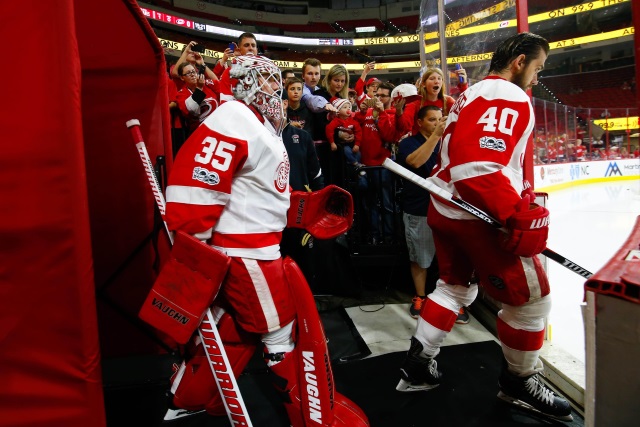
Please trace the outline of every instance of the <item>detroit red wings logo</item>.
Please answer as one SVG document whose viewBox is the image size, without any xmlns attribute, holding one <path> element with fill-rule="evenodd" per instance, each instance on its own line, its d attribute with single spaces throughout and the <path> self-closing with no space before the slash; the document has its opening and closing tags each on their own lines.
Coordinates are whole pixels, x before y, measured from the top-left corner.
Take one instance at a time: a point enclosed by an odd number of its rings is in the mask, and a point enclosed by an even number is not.
<svg viewBox="0 0 640 427">
<path fill-rule="evenodd" d="M 274 183 L 275 187 L 278 192 L 283 193 L 287 188 L 288 182 L 289 180 L 290 166 L 287 154 L 285 151 L 284 156 L 284 161 L 279 164 L 277 168 Z"/>
</svg>

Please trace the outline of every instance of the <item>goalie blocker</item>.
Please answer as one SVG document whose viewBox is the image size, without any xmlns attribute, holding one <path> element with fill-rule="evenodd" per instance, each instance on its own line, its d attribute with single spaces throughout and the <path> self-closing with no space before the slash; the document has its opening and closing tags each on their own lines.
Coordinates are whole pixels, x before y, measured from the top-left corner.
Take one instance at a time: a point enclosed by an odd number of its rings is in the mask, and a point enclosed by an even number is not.
<svg viewBox="0 0 640 427">
<path fill-rule="evenodd" d="M 178 231 L 175 236 L 175 241 L 171 251 L 171 257 L 163 267 L 139 312 L 139 317 L 152 326 L 168 335 L 179 344 L 185 344 L 199 325 L 204 315 L 205 311 L 212 303 L 219 290 L 230 264 L 230 260 L 226 255 L 186 233 Z"/>
</svg>

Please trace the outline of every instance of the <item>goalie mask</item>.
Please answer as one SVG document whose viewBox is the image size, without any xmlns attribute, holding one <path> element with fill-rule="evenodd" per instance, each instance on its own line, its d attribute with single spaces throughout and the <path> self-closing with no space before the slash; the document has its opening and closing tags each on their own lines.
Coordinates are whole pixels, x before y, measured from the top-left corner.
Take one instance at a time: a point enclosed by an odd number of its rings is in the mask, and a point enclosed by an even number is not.
<svg viewBox="0 0 640 427">
<path fill-rule="evenodd" d="M 230 69 L 230 76 L 232 80 L 232 91 L 235 98 L 255 107 L 272 125 L 279 136 L 286 123 L 282 100 L 282 92 L 283 88 L 280 69 L 270 60 L 262 56 L 246 55 L 235 58 Z"/>
</svg>

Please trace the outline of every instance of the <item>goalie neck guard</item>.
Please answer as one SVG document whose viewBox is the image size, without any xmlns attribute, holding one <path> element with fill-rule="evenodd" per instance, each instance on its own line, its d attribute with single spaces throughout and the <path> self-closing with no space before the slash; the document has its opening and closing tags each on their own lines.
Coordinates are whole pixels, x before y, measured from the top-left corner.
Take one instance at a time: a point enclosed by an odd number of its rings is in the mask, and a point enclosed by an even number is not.
<svg viewBox="0 0 640 427">
<path fill-rule="evenodd" d="M 245 55 L 234 58 L 229 74 L 232 81 L 232 91 L 235 99 L 242 101 L 249 105 L 253 105 L 273 126 L 277 134 L 281 135 L 286 123 L 283 109 L 282 96 L 283 87 L 280 69 L 270 60 L 266 57 L 254 55 Z"/>
</svg>

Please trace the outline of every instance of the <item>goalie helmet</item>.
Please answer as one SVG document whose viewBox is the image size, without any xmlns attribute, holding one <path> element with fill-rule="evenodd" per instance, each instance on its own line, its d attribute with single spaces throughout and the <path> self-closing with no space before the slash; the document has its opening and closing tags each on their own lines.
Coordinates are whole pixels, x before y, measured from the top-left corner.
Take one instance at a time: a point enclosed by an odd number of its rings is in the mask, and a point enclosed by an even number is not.
<svg viewBox="0 0 640 427">
<path fill-rule="evenodd" d="M 277 134 L 281 135 L 286 122 L 283 108 L 282 95 L 283 88 L 280 69 L 268 58 L 256 55 L 245 55 L 236 57 L 231 66 L 229 75 L 232 80 L 232 91 L 235 99 L 242 101 L 249 105 L 253 105 L 273 126 Z"/>
<path fill-rule="evenodd" d="M 404 83 L 399 85 L 394 88 L 391 94 L 391 98 L 394 103 L 399 101 L 400 99 L 405 98 L 407 102 L 411 102 L 419 96 L 416 86 L 408 83 Z"/>
</svg>

